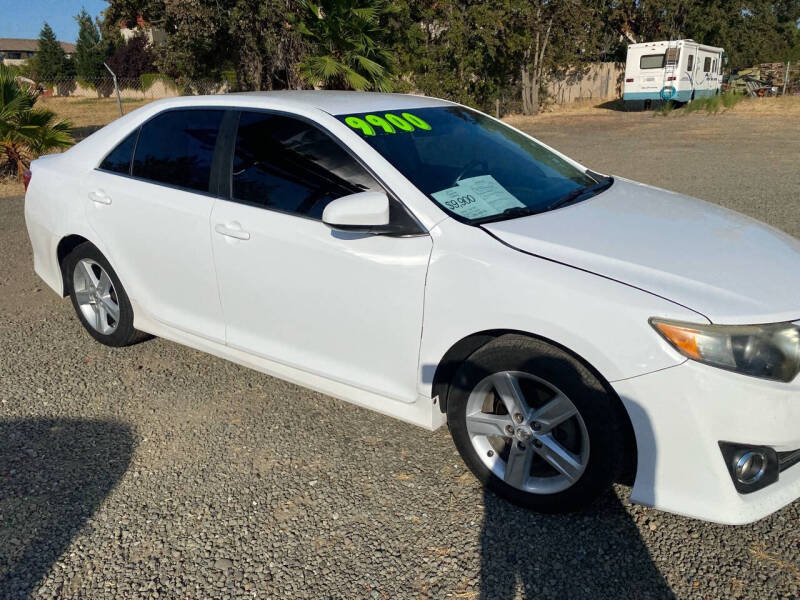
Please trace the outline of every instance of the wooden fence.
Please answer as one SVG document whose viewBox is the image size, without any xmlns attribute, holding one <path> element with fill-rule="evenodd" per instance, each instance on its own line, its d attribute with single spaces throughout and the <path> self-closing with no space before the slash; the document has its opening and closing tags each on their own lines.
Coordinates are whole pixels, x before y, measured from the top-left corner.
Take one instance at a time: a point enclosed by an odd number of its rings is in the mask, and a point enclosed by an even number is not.
<svg viewBox="0 0 800 600">
<path fill-rule="evenodd" d="M 591 64 L 580 68 L 572 69 L 562 73 L 558 73 L 551 77 L 547 85 L 548 101 L 557 104 L 562 105 L 581 100 L 603 100 L 620 98 L 622 94 L 625 67 L 623 63 L 605 62 Z"/>
</svg>

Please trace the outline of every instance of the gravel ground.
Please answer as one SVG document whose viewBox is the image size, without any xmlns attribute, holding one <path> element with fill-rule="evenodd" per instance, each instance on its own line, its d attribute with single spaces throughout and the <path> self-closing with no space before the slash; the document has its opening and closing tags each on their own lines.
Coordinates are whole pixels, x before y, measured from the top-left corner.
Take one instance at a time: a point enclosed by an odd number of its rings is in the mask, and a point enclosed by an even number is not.
<svg viewBox="0 0 800 600">
<path fill-rule="evenodd" d="M 81 328 L 67 301 L 60 301 L 33 275 L 20 197 L 0 201 L 0 598 L 412 598 L 797 598 L 800 593 L 800 502 L 748 527 L 717 526 L 630 505 L 622 485 L 582 515 L 541 516 L 511 506 L 482 490 L 457 457 L 446 429 L 430 433 L 159 339 L 118 350 L 95 344 Z M 692 194 L 737 208 L 799 236 L 800 120 L 736 116 L 668 118 L 612 113 L 606 116 L 544 118 L 522 125 L 549 143 L 593 167 Z"/>
</svg>

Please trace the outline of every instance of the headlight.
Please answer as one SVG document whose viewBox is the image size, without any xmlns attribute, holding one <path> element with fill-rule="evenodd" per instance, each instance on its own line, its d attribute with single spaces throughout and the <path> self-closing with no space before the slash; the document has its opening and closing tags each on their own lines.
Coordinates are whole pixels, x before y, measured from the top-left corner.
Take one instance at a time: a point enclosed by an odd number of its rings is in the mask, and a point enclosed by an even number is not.
<svg viewBox="0 0 800 600">
<path fill-rule="evenodd" d="M 652 318 L 650 323 L 673 347 L 686 357 L 706 364 L 752 376 L 786 382 L 793 380 L 800 370 L 800 325 L 792 323 L 747 326 L 703 325 Z"/>
</svg>

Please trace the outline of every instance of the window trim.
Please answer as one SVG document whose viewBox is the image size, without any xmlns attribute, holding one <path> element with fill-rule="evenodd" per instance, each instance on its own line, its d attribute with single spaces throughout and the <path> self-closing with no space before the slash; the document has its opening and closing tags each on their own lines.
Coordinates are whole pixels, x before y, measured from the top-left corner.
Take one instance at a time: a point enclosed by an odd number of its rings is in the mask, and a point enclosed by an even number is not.
<svg viewBox="0 0 800 600">
<path fill-rule="evenodd" d="M 213 198 L 220 198 L 222 197 L 212 192 L 212 183 L 214 179 L 214 174 L 213 170 L 225 119 L 225 113 L 237 111 L 237 107 L 209 105 L 204 106 L 170 107 L 155 113 L 137 125 L 137 136 L 127 174 L 100 168 L 101 163 L 134 131 L 130 131 L 108 151 L 94 168 L 94 170 L 112 175 L 126 178 L 148 184 L 205 196 Z M 158 117 L 169 112 L 182 111 L 188 110 L 218 110 L 223 113 L 212 157 L 211 171 L 208 187 L 205 191 L 167 183 L 132 175 L 132 167 L 142 128 L 148 123 Z"/>
<path fill-rule="evenodd" d="M 245 200 L 233 198 L 233 161 L 235 153 L 235 142 L 238 131 L 238 125 L 242 113 L 247 112 L 261 113 L 295 119 L 317 129 L 327 136 L 370 175 L 387 195 L 390 201 L 396 203 L 416 226 L 417 231 L 397 234 L 373 234 L 391 237 L 412 237 L 430 234 L 417 217 L 375 171 L 366 164 L 364 160 L 349 148 L 341 139 L 322 124 L 306 116 L 284 110 L 256 107 L 235 107 L 231 109 L 239 114 L 234 123 L 228 123 L 227 127 L 232 127 L 232 142 L 227 150 L 229 154 L 228 159 L 224 161 L 228 172 L 228 195 L 219 199 L 304 219 L 325 225 L 322 220 L 295 212 L 284 210 Z"/>
</svg>

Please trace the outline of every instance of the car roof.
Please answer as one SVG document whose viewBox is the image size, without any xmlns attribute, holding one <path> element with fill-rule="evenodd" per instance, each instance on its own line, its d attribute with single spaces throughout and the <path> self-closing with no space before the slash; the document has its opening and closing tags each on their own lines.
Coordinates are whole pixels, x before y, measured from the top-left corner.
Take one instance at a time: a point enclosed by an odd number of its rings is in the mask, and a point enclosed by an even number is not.
<svg viewBox="0 0 800 600">
<path fill-rule="evenodd" d="M 258 105 L 258 99 L 264 99 L 266 104 L 270 101 L 278 101 L 285 106 L 294 105 L 298 107 L 317 109 L 332 115 L 350 114 L 376 111 L 397 110 L 443 106 L 452 106 L 450 102 L 436 98 L 410 94 L 398 94 L 370 92 L 312 90 L 283 90 L 263 92 L 246 92 L 213 96 L 178 97 L 162 100 L 157 103 L 162 106 L 172 104 L 191 104 L 200 105 L 211 104 L 224 97 L 227 105 L 233 98 L 247 99 L 246 105 L 250 107 Z"/>
</svg>

